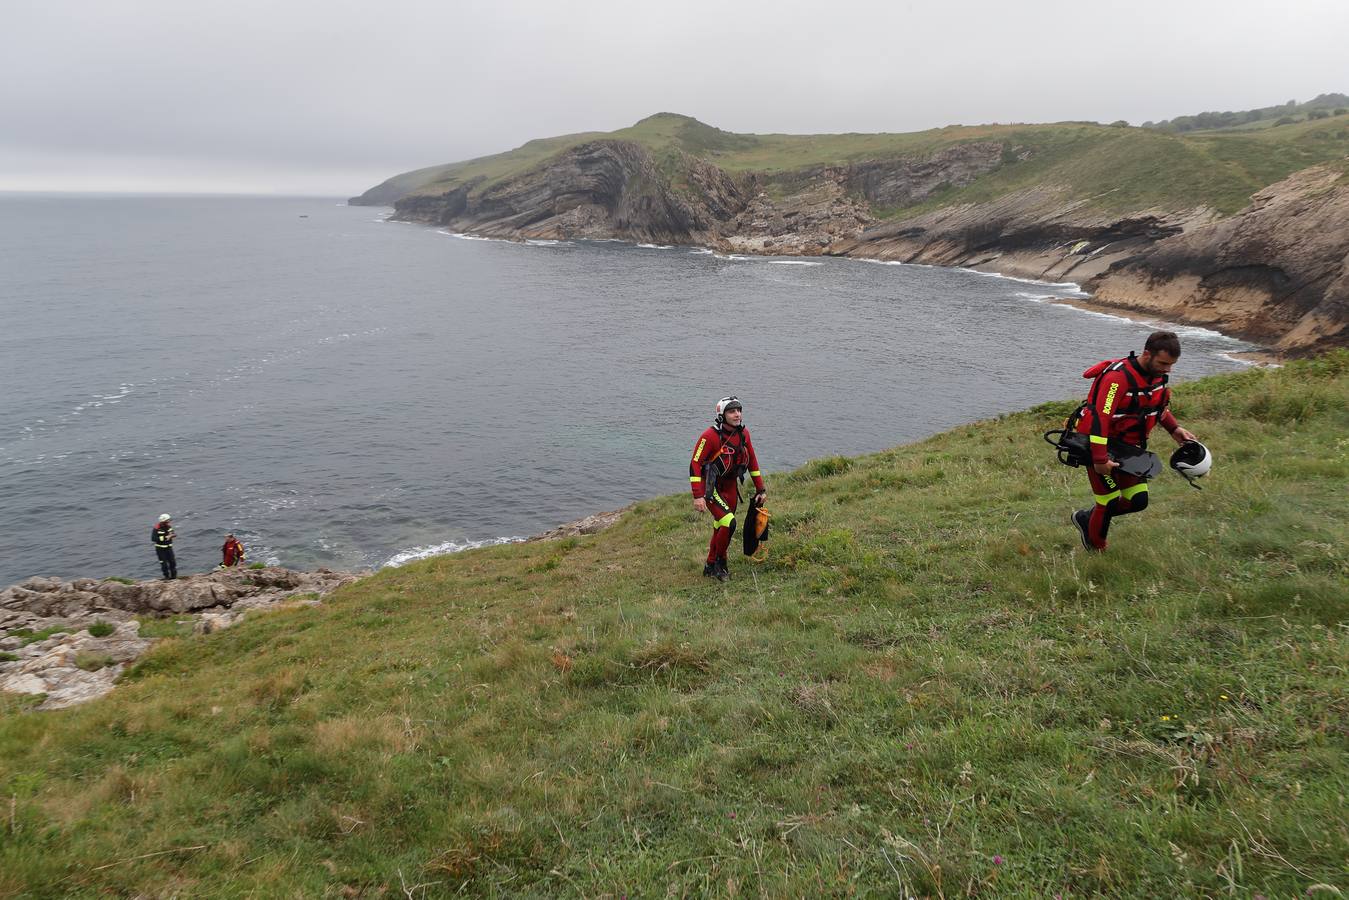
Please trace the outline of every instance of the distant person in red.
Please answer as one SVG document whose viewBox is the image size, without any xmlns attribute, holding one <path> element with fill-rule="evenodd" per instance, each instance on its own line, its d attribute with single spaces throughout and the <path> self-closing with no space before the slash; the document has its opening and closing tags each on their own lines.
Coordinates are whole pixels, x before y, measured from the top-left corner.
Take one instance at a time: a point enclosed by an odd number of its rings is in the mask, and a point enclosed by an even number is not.
<svg viewBox="0 0 1349 900">
<path fill-rule="evenodd" d="M 175 554 L 172 546 L 175 536 L 170 515 L 166 513 L 159 516 L 157 523 L 152 529 L 152 541 L 162 572 L 164 580 L 176 579 L 177 575 Z"/>
<path fill-rule="evenodd" d="M 225 542 L 222 547 L 222 559 L 221 568 L 230 568 L 242 563 L 245 558 L 245 550 L 243 546 L 237 539 L 233 533 L 226 535 Z"/>
<path fill-rule="evenodd" d="M 733 396 L 718 400 L 714 423 L 700 435 L 693 452 L 689 472 L 694 507 L 698 512 L 709 512 L 715 522 L 703 574 L 724 581 L 730 578 L 727 561 L 727 551 L 736 526 L 735 511 L 738 505 L 740 480 L 747 474 L 752 478 L 756 491 L 754 502 L 761 503 L 766 495 L 766 489 L 748 430 L 744 427 L 742 404 Z"/>
<path fill-rule="evenodd" d="M 1179 425 L 1169 409 L 1168 374 L 1180 356 L 1180 342 L 1175 332 L 1159 331 L 1149 335 L 1142 354 L 1101 362 L 1083 372 L 1083 377 L 1094 379 L 1076 429 L 1089 436 L 1092 463 L 1087 472 L 1095 500 L 1094 508 L 1075 511 L 1071 516 L 1087 551 L 1105 551 L 1112 517 L 1143 511 L 1148 505 L 1147 480 L 1115 471 L 1121 464 L 1110 458 L 1107 444 L 1114 439 L 1145 450 L 1151 430 L 1159 423 L 1179 445 L 1197 438 Z"/>
</svg>

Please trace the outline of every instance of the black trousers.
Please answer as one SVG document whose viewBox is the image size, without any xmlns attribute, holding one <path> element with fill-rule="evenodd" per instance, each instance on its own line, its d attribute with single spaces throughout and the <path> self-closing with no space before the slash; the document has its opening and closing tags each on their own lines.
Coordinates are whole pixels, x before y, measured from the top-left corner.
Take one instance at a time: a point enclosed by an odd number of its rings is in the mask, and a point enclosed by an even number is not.
<svg viewBox="0 0 1349 900">
<path fill-rule="evenodd" d="M 164 579 L 176 579 L 177 575 L 175 554 L 171 547 L 165 548 L 156 547 L 155 550 L 160 564 Z"/>
</svg>

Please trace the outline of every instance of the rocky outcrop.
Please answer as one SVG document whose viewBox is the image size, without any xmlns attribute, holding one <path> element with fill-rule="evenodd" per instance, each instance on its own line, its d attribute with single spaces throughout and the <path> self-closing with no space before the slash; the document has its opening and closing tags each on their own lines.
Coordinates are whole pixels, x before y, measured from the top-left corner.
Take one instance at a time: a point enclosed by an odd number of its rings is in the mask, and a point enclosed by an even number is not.
<svg viewBox="0 0 1349 900">
<path fill-rule="evenodd" d="M 949 147 L 933 154 L 864 161 L 844 166 L 813 167 L 772 177 L 773 182 L 800 188 L 809 183 L 824 180 L 838 182 L 851 196 L 860 197 L 877 210 L 908 206 L 922 202 L 941 191 L 962 187 L 995 170 L 1009 160 L 1023 161 L 1029 158 L 1029 151 L 994 141 L 978 141 Z"/>
<path fill-rule="evenodd" d="M 633 507 L 629 506 L 619 510 L 594 514 L 562 525 L 538 535 L 527 538 L 528 542 L 555 540 L 570 537 L 595 534 L 607 529 L 617 522 L 621 515 Z"/>
<path fill-rule="evenodd" d="M 1097 302 L 1226 330 L 1272 344 L 1281 353 L 1296 354 L 1334 346 L 1349 346 L 1349 181 L 1337 167 L 1315 167 L 1297 173 L 1255 194 L 1249 207 L 1233 217 L 1199 226 L 1155 242 L 1116 264 L 1089 284 Z"/>
<path fill-rule="evenodd" d="M 113 580 L 34 578 L 0 591 L 0 691 L 47 695 L 39 709 L 59 708 L 99 697 L 111 690 L 125 666 L 154 643 L 140 637 L 138 615 L 192 615 L 197 633 L 206 633 L 228 627 L 248 612 L 291 604 L 316 605 L 320 596 L 369 574 L 327 571 L 299 572 L 274 567 L 259 569 L 229 569 L 167 581 L 128 583 Z"/>
<path fill-rule="evenodd" d="M 397 201 L 395 217 L 487 236 L 541 239 L 601 238 L 618 237 L 639 241 L 684 242 L 713 230 L 716 224 L 743 210 L 751 196 L 748 181 L 731 176 L 712 164 L 673 150 L 667 169 L 678 172 L 683 183 L 677 190 L 666 172 L 643 146 L 629 141 L 603 140 L 583 144 L 558 154 L 542 166 L 479 190 L 478 183 L 468 183 L 438 195 L 415 195 Z"/>
</svg>

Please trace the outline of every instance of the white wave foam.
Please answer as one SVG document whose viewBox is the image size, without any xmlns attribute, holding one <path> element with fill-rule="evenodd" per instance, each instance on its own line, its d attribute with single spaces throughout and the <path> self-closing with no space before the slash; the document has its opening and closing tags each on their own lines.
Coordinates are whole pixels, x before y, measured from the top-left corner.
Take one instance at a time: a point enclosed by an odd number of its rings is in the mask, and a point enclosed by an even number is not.
<svg viewBox="0 0 1349 900">
<path fill-rule="evenodd" d="M 1259 364 L 1256 360 L 1252 360 L 1238 357 L 1229 352 L 1223 352 L 1218 354 L 1219 357 L 1228 361 L 1246 366 L 1254 366 Z M 1265 362 L 1263 365 L 1268 368 L 1282 368 L 1282 364 Z"/>
<path fill-rule="evenodd" d="M 661 245 L 649 243 L 638 243 L 636 246 L 640 248 L 650 249 L 667 250 L 677 249 L 673 246 L 667 245 Z"/>
<path fill-rule="evenodd" d="M 1022 283 L 1067 289 L 1080 292 L 1080 285 L 1073 282 L 1054 283 L 1036 279 L 1030 279 L 990 272 L 986 272 L 964 267 L 956 267 L 958 271 L 967 272 L 978 276 L 1001 279 Z"/>
<path fill-rule="evenodd" d="M 1232 353 L 1255 349 L 1259 346 L 1202 326 L 1176 324 L 1162 319 L 1116 314 L 1083 307 L 1073 303 L 1061 302 L 1066 299 L 1078 299 L 1075 297 L 1052 296 L 1041 298 L 1052 302 L 1056 306 L 1085 314 L 1108 319 L 1170 330 L 1176 333 L 1178 337 L 1220 342 L 1233 345 Z M 1248 361 L 1235 359 L 1233 361 L 1245 363 Z M 1226 353 L 1220 353 L 1219 356 L 1226 357 Z M 1088 293 L 1082 297 L 1091 297 Z M 1026 296 L 1018 293 L 1017 296 Z"/>
<path fill-rule="evenodd" d="M 715 255 L 713 250 L 706 248 L 695 248 L 687 252 L 696 255 Z"/>
<path fill-rule="evenodd" d="M 524 243 L 534 246 L 556 246 L 571 243 L 567 241 L 547 239 L 526 239 Z"/>
<path fill-rule="evenodd" d="M 1014 292 L 1013 296 L 1019 299 L 1027 300 L 1031 302 L 1042 303 L 1056 299 L 1054 296 L 1050 295 L 1025 292 Z"/>
<path fill-rule="evenodd" d="M 134 392 L 135 384 L 122 383 L 117 393 L 105 395 L 94 395 L 88 400 L 74 407 L 71 411 L 71 415 L 79 415 L 83 410 L 102 407 L 106 403 L 110 405 L 117 403 Z"/>
<path fill-rule="evenodd" d="M 782 265 L 809 266 L 823 266 L 824 262 L 797 260 L 770 260 L 769 264 Z"/>
<path fill-rule="evenodd" d="M 500 242 L 513 243 L 505 239 L 488 237 L 463 233 L 454 232 L 442 229 L 437 229 L 437 233 L 464 240 L 477 241 Z"/>
<path fill-rule="evenodd" d="M 713 252 L 713 256 L 718 259 L 737 261 L 750 261 L 756 259 L 756 257 L 750 256 L 731 254 L 724 255 Z"/>
<path fill-rule="evenodd" d="M 943 268 L 948 268 L 936 265 L 928 264 L 911 263 L 897 260 L 884 260 L 859 257 L 854 258 L 849 258 L 851 261 L 881 265 L 894 266 L 902 266 L 914 268 L 926 268 L 930 269 Z"/>
<path fill-rule="evenodd" d="M 1256 346 L 1240 339 L 1204 327 L 1189 325 L 1179 325 L 1171 323 L 1158 323 L 1165 324 L 1180 337 L 1199 338 L 1209 340 L 1219 340 L 1243 345 L 1252 348 Z"/>
<path fill-rule="evenodd" d="M 490 546 L 522 542 L 526 538 L 515 536 L 477 540 L 469 540 L 461 542 L 449 541 L 439 544 L 412 548 L 398 552 L 383 563 L 382 567 L 397 567 L 413 561 Z"/>
</svg>

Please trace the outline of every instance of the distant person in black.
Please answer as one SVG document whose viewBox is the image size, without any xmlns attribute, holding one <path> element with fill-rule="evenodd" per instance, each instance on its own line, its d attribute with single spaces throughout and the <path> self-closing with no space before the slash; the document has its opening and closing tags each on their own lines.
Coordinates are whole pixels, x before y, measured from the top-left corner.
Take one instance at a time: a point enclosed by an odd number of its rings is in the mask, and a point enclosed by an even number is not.
<svg viewBox="0 0 1349 900">
<path fill-rule="evenodd" d="M 175 554 L 172 546 L 175 535 L 171 522 L 171 516 L 167 513 L 160 516 L 157 523 L 152 529 L 152 542 L 165 580 L 176 579 L 177 575 Z"/>
</svg>

